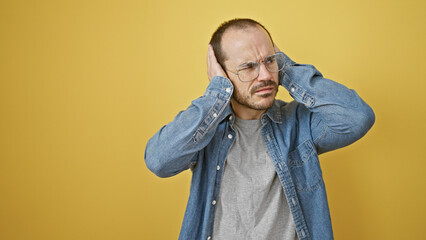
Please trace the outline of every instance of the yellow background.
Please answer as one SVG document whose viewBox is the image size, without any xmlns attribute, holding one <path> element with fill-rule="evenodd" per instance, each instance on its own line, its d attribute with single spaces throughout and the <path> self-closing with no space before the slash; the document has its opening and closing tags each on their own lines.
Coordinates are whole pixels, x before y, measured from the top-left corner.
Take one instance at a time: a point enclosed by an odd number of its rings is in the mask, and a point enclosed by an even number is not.
<svg viewBox="0 0 426 240">
<path fill-rule="evenodd" d="M 270 31 L 277 45 L 295 61 L 314 65 L 327 77 L 356 90 L 363 99 L 372 106 L 376 114 L 376 124 L 364 138 L 350 146 L 321 156 L 321 163 L 327 188 L 335 239 L 422 239 L 426 236 L 425 109 L 426 32 L 425 1 L 337 1 L 286 1 L 222 1 L 109 1 L 3 1 L 0 7 L 0 239 L 38 239 L 42 240 L 73 239 L 177 239 L 188 198 L 191 173 L 187 171 L 172 178 L 160 179 L 147 170 L 143 158 L 146 141 L 162 126 L 170 121 L 194 99 L 202 95 L 207 85 L 206 60 L 207 44 L 212 33 L 221 22 L 236 17 L 251 17 L 263 23 Z M 291 97 L 280 87 L 279 98 L 289 101 Z"/>
</svg>

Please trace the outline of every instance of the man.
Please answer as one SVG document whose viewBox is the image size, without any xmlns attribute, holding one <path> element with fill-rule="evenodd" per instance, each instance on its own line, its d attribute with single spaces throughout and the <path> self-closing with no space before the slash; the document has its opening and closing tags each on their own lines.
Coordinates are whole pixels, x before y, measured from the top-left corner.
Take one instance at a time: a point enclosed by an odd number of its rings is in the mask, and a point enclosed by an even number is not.
<svg viewBox="0 0 426 240">
<path fill-rule="evenodd" d="M 236 19 L 223 23 L 213 34 L 207 57 L 209 84 L 203 96 L 194 100 L 186 110 L 179 113 L 174 120 L 162 128 L 149 140 L 145 153 L 145 160 L 148 168 L 160 177 L 169 177 L 189 168 L 193 171 L 190 194 L 179 239 L 333 239 L 332 229 L 325 188 L 318 159 L 318 155 L 350 144 L 364 136 L 374 123 L 375 116 L 372 110 L 354 91 L 336 82 L 324 78 L 314 66 L 295 63 L 275 46 L 269 33 L 263 25 L 251 19 Z M 295 100 L 289 103 L 275 99 L 278 89 L 281 84 Z"/>
</svg>

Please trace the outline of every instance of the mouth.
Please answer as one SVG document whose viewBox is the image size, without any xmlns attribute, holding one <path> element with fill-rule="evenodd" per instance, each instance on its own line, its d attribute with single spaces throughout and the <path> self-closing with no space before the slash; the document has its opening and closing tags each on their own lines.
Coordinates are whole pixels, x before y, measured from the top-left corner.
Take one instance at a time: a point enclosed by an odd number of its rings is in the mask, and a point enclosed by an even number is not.
<svg viewBox="0 0 426 240">
<path fill-rule="evenodd" d="M 278 90 L 278 86 L 277 83 L 271 80 L 266 80 L 268 81 L 261 81 L 258 85 L 251 87 L 253 88 L 249 91 L 252 95 L 256 95 L 264 97 L 270 96 L 271 95 Z"/>
<path fill-rule="evenodd" d="M 261 88 L 255 91 L 255 94 L 262 94 L 260 95 L 265 94 L 272 93 L 274 89 L 274 87 L 270 86 L 269 87 Z"/>
</svg>

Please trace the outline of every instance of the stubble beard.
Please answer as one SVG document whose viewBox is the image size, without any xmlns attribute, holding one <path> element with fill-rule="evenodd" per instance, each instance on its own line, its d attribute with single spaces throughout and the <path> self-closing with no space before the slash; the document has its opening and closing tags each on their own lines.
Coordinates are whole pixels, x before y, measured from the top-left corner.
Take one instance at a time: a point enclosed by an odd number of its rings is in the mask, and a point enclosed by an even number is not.
<svg viewBox="0 0 426 240">
<path fill-rule="evenodd" d="M 253 96 L 254 96 L 257 89 L 269 86 L 273 86 L 274 87 L 274 91 L 270 93 L 259 95 L 256 97 L 264 98 L 268 98 L 273 95 L 274 95 L 274 100 L 278 90 L 278 85 L 274 82 L 270 80 L 262 83 L 257 86 L 252 88 L 250 92 L 248 94 L 244 95 L 238 91 L 234 91 L 233 97 L 237 103 L 248 108 L 255 110 L 259 110 L 259 111 L 268 109 L 273 105 L 274 101 L 270 101 L 270 102 L 265 104 L 257 103 L 253 101 Z"/>
</svg>

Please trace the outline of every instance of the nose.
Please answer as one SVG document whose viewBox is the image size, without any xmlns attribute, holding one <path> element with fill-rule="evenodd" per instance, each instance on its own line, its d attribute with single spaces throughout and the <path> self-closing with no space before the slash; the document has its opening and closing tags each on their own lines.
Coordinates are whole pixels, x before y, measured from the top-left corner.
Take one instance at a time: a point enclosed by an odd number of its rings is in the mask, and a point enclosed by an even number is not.
<svg viewBox="0 0 426 240">
<path fill-rule="evenodd" d="M 267 69 L 263 63 L 261 65 L 260 63 L 259 70 L 258 80 L 261 81 L 270 80 L 272 79 L 272 75 L 271 74 Z"/>
</svg>

